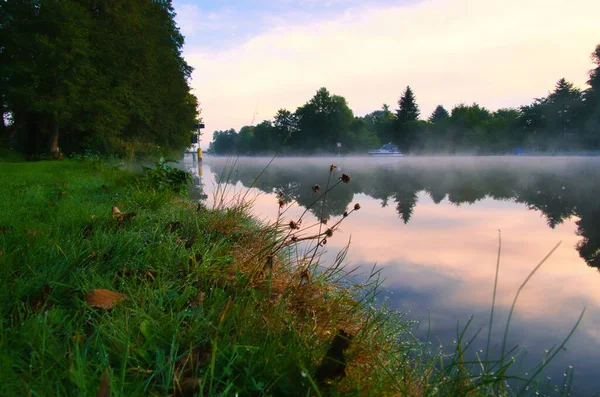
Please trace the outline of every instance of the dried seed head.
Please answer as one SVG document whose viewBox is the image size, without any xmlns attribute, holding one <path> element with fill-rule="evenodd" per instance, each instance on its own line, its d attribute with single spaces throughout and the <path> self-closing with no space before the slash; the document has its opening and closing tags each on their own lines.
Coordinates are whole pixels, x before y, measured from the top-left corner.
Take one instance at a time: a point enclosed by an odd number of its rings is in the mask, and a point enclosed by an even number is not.
<svg viewBox="0 0 600 397">
<path fill-rule="evenodd" d="M 295 230 L 293 229 L 298 229 L 300 228 L 298 224 L 299 223 L 297 223 L 292 220 L 289 223 L 289 225 L 290 229 Z"/>
<path fill-rule="evenodd" d="M 321 245 L 323 246 L 327 244 L 327 239 L 326 238 L 322 240 Z"/>
<path fill-rule="evenodd" d="M 340 178 L 341 181 L 347 184 L 350 182 L 350 176 L 347 174 L 342 174 L 342 176 Z"/>
<path fill-rule="evenodd" d="M 357 211 L 361 208 L 360 204 L 358 203 L 357 202 L 354 206 L 354 210 Z"/>
<path fill-rule="evenodd" d="M 312 191 L 315 193 L 319 192 L 321 188 L 320 189 L 320 185 L 316 184 L 312 187 Z"/>
<path fill-rule="evenodd" d="M 326 230 L 325 235 L 328 237 L 332 237 L 333 233 L 333 230 L 330 228 Z"/>
<path fill-rule="evenodd" d="M 279 198 L 278 201 L 279 207 L 282 208 L 285 206 L 285 201 L 281 198 Z"/>
<path fill-rule="evenodd" d="M 330 172 L 331 172 L 336 168 L 338 167 L 334 164 L 331 164 L 330 167 Z"/>
<path fill-rule="evenodd" d="M 292 242 L 295 242 L 299 239 L 295 236 L 292 236 L 291 239 Z"/>
<path fill-rule="evenodd" d="M 345 211 L 343 214 L 343 216 L 344 218 L 348 216 L 348 211 Z"/>
<path fill-rule="evenodd" d="M 321 221 L 321 223 L 326 225 L 328 222 L 328 218 L 323 218 Z"/>
</svg>

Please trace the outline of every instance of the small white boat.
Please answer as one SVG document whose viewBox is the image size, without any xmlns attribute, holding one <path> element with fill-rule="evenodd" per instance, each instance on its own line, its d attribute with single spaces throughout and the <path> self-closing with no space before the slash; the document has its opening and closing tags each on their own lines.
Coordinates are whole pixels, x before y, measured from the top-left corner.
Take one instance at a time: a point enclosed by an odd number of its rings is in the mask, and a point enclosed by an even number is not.
<svg viewBox="0 0 600 397">
<path fill-rule="evenodd" d="M 384 145 L 380 148 L 375 150 L 372 150 L 367 153 L 370 155 L 377 156 L 394 157 L 398 157 L 402 156 L 402 154 L 397 145 L 393 145 L 390 141 L 390 143 Z"/>
</svg>

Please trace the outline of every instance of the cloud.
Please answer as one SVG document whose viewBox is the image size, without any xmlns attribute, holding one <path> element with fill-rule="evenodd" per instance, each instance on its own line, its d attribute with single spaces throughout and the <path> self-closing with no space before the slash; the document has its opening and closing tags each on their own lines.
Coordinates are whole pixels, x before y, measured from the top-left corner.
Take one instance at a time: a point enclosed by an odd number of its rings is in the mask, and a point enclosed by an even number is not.
<svg viewBox="0 0 600 397">
<path fill-rule="evenodd" d="M 600 28 L 595 18 L 600 12 L 600 2 L 577 0 L 568 2 L 553 0 L 507 0 L 502 2 L 475 0 L 430 0 L 413 5 L 350 10 L 329 21 L 276 26 L 228 50 L 196 51 L 192 48 L 186 49 L 185 58 L 195 69 L 192 85 L 202 104 L 204 119 L 209 130 L 241 127 L 252 119 L 257 100 L 259 104 L 257 120 L 271 118 L 280 107 L 293 110 L 311 98 L 319 87 L 324 86 L 334 93 L 345 96 L 353 110 L 359 115 L 375 110 L 385 102 L 395 107 L 397 99 L 407 84 L 413 86 L 424 117 L 439 103 L 449 107 L 461 102 L 470 103 L 475 101 L 492 109 L 529 103 L 535 97 L 545 96 L 559 78 L 564 77 L 582 87 L 592 66 L 589 56 L 600 37 Z"/>
</svg>

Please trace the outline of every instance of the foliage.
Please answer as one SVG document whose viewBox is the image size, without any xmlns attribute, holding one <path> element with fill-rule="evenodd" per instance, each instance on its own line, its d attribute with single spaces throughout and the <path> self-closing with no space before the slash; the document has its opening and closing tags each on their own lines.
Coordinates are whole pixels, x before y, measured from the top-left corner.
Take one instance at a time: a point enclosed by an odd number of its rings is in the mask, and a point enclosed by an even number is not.
<svg viewBox="0 0 600 397">
<path fill-rule="evenodd" d="M 435 124 L 443 121 L 449 118 L 450 116 L 448 112 L 442 105 L 438 105 L 434 111 L 428 119 L 428 121 Z"/>
<path fill-rule="evenodd" d="M 190 173 L 168 165 L 169 162 L 176 163 L 178 161 L 161 159 L 155 163 L 153 168 L 142 166 L 143 174 L 142 172 L 141 180 L 142 184 L 147 187 L 159 191 L 171 191 L 177 193 L 185 192 L 189 183 L 191 183 L 192 179 Z"/>
<path fill-rule="evenodd" d="M 10 115 L 13 124 L 3 127 L 1 141 L 29 154 L 62 151 L 66 153 L 79 152 L 89 149 L 109 154 L 119 150 L 132 141 L 168 150 L 177 150 L 187 146 L 192 133 L 191 126 L 197 119 L 197 99 L 191 94 L 188 82 L 192 69 L 181 57 L 183 38 L 175 24 L 171 1 L 133 0 L 118 1 L 70 0 L 18 0 L 0 3 L 0 38 L 3 45 L 0 53 L 1 115 Z"/>
<path fill-rule="evenodd" d="M 417 121 L 420 113 L 419 107 L 416 102 L 416 99 L 412 90 L 408 85 L 400 98 L 398 102 L 399 107 L 396 115 L 399 122 L 401 124 L 412 121 Z"/>
</svg>

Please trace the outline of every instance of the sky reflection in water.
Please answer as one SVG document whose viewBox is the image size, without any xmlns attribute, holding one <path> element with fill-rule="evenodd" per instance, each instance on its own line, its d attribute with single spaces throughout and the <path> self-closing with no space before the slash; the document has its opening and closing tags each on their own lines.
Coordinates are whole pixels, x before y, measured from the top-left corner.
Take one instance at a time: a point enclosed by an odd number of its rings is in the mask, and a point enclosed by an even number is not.
<svg viewBox="0 0 600 397">
<path fill-rule="evenodd" d="M 295 203 L 285 216 L 294 220 L 315 197 L 310 187 L 316 183 L 326 186 L 329 163 L 338 164 L 334 179 L 342 172 L 352 175 L 351 184 L 338 186 L 331 196 L 331 205 L 325 210 L 328 216 L 338 216 L 358 201 L 362 208 L 343 222 L 340 231 L 328 240 L 326 260 L 331 260 L 351 237 L 352 242 L 347 259 L 351 267 L 360 266 L 367 273 L 375 262 L 382 271 L 389 306 L 422 321 L 417 334 L 425 336 L 429 326 L 433 343 L 451 344 L 456 337 L 457 320 L 463 326 L 473 314 L 472 333 L 488 323 L 489 319 L 498 245 L 498 230 L 502 235 L 502 250 L 492 347 L 496 353 L 500 350 L 506 317 L 517 289 L 537 263 L 561 240 L 561 245 L 528 284 L 520 295 L 509 333 L 509 346 L 522 345 L 529 351 L 524 362 L 539 362 L 545 350 L 559 344 L 572 328 L 584 307 L 588 309 L 576 333 L 546 372 L 553 384 L 561 385 L 563 371 L 569 364 L 575 367 L 576 395 L 591 395 L 600 390 L 600 381 L 596 376 L 600 343 L 600 275 L 598 271 L 598 235 L 600 178 L 596 175 L 600 159 L 561 158 L 422 158 L 382 159 L 356 158 L 277 159 L 256 183 L 249 195 L 254 201 L 253 213 L 261 219 L 274 220 L 278 212 L 274 191 L 283 190 Z M 269 160 L 241 158 L 235 164 L 222 158 L 207 157 L 204 161 L 201 184 L 211 203 L 216 179 L 227 169 L 232 171 L 228 198 L 246 191 Z M 488 330 L 484 328 L 474 347 L 484 349 Z M 186 166 L 197 172 L 196 166 L 188 162 Z M 311 212 L 309 223 L 317 219 Z"/>
</svg>

